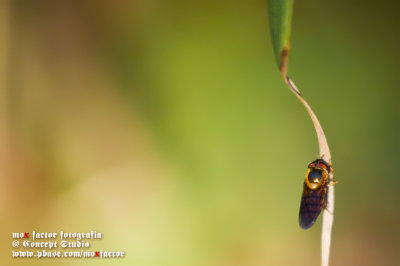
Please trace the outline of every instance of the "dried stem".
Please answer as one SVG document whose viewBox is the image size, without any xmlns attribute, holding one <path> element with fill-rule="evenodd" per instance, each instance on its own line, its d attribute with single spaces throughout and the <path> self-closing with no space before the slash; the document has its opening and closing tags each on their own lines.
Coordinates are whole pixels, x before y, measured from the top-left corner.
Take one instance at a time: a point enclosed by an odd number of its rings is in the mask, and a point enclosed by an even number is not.
<svg viewBox="0 0 400 266">
<path fill-rule="evenodd" d="M 296 86 L 287 74 L 288 53 L 289 49 L 287 48 L 282 51 L 281 58 L 280 70 L 286 83 L 292 91 L 304 106 L 313 122 L 314 126 L 318 139 L 320 154 L 320 158 L 324 159 L 331 167 L 332 165 L 331 156 L 329 148 L 324 132 L 320 123 L 315 114 L 307 102 L 304 100 Z M 334 204 L 333 172 L 331 171 L 329 175 L 328 185 L 328 189 L 327 194 L 328 194 L 327 207 L 323 213 L 323 222 L 321 236 L 321 266 L 328 266 L 329 264 L 330 247 L 331 239 L 331 234 L 333 222 Z"/>
<path fill-rule="evenodd" d="M 321 266 L 328 266 L 329 264 L 330 247 L 331 241 L 331 235 L 333 222 L 334 202 L 334 187 L 333 185 L 329 186 L 328 187 L 328 203 L 327 208 L 328 209 L 324 210 L 323 217 L 323 221 L 321 237 Z M 333 173 L 331 172 L 329 176 L 329 180 L 331 184 L 332 184 L 333 177 Z"/>
</svg>

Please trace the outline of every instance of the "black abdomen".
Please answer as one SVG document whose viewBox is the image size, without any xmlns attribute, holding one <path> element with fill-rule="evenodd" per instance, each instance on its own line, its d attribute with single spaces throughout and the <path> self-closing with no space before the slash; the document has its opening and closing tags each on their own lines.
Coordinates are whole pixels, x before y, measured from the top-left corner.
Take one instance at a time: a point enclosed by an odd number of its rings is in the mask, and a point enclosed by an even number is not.
<svg viewBox="0 0 400 266">
<path fill-rule="evenodd" d="M 311 227 L 315 222 L 324 206 L 324 202 L 325 202 L 323 194 L 321 190 L 310 190 L 305 184 L 303 194 L 301 201 L 299 216 L 299 223 L 302 229 L 307 229 Z"/>
</svg>

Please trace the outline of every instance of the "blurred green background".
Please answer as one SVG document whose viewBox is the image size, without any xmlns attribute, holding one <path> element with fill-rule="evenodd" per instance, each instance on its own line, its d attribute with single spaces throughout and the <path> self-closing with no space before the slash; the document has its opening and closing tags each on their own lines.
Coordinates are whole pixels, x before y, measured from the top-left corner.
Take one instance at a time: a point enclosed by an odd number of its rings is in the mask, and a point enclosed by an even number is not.
<svg viewBox="0 0 400 266">
<path fill-rule="evenodd" d="M 0 261 L 5 265 L 122 265 L 151 266 L 320 265 L 320 219 L 312 229 L 303 232 L 298 225 L 298 211 L 306 165 L 318 156 L 317 141 L 311 121 L 303 107 L 286 87 L 276 67 L 268 27 L 266 0 L 234 1 L 123 0 L 117 1 L 18 1 L 0 1 L 0 231 L 2 236 Z M 303 0 L 295 3 L 289 73 L 322 122 L 330 145 L 337 179 L 331 265 L 399 265 L 400 236 L 399 165 L 399 98 L 398 72 L 400 63 L 398 1 L 319 1 Z M 124 250 L 127 254 L 124 259 L 97 260 L 93 259 L 11 259 L 11 232 L 44 231 L 97 231 L 105 234 L 101 241 L 91 241 L 91 249 Z"/>
</svg>

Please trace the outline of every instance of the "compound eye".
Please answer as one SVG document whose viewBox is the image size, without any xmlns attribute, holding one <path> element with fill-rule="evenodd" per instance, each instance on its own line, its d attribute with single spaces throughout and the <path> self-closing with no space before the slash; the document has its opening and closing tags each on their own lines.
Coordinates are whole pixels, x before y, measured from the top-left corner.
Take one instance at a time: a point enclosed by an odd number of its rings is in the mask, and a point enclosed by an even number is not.
<svg viewBox="0 0 400 266">
<path fill-rule="evenodd" d="M 309 172 L 308 177 L 309 184 L 310 183 L 319 184 L 321 181 L 323 175 L 322 170 L 318 169 L 313 169 Z"/>
</svg>

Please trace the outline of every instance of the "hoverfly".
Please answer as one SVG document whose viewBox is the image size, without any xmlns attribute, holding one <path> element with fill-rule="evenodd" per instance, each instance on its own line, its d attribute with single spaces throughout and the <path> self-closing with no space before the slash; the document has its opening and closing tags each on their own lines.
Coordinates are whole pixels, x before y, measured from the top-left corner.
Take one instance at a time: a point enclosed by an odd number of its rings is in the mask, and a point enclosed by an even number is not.
<svg viewBox="0 0 400 266">
<path fill-rule="evenodd" d="M 308 165 L 308 170 L 305 179 L 303 188 L 303 192 L 301 201 L 299 215 L 299 224 L 302 229 L 308 229 L 314 224 L 323 208 L 326 208 L 327 204 L 327 194 L 329 178 L 329 175 L 332 169 L 327 162 L 322 159 L 317 159 Z"/>
</svg>

